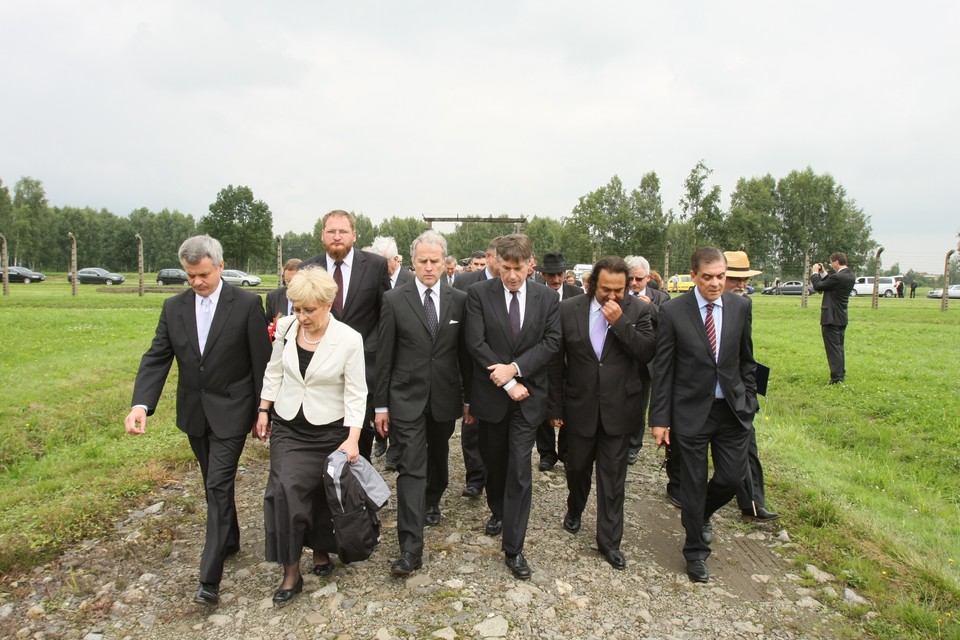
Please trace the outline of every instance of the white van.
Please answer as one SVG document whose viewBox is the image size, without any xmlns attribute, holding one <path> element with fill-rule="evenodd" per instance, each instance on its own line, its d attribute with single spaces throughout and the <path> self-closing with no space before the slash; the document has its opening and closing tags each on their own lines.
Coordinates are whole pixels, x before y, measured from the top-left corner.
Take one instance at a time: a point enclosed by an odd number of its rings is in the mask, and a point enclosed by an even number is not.
<svg viewBox="0 0 960 640">
<path fill-rule="evenodd" d="M 574 265 L 573 270 L 575 274 L 577 279 L 582 281 L 583 274 L 587 272 L 592 270 L 593 266 L 592 264 L 586 264 L 580 263 Z"/>
<path fill-rule="evenodd" d="M 850 295 L 854 297 L 860 295 L 873 295 L 874 277 L 868 276 L 861 276 L 856 279 L 854 287 Z M 895 277 L 888 276 L 877 277 L 879 295 L 889 298 L 897 295 L 896 288 L 897 282 Z"/>
</svg>

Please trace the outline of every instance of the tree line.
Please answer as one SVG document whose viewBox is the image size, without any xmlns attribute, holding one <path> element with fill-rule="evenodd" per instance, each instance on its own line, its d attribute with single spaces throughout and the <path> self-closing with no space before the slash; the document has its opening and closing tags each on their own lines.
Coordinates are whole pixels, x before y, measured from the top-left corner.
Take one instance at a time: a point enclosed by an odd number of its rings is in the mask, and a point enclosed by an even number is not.
<svg viewBox="0 0 960 640">
<path fill-rule="evenodd" d="M 663 207 L 660 178 L 652 171 L 643 175 L 638 185 L 628 191 L 617 174 L 606 184 L 580 197 L 570 214 L 560 219 L 535 215 L 527 217 L 522 229 L 532 240 L 536 254 L 561 251 L 569 263 L 591 263 L 605 255 L 644 255 L 655 269 L 666 275 L 689 271 L 689 257 L 698 246 L 711 245 L 726 250 L 746 250 L 754 268 L 763 271 L 764 280 L 803 278 L 805 262 L 825 262 L 832 251 L 845 251 L 854 270 L 871 269 L 875 242 L 871 236 L 870 218 L 830 174 L 816 174 L 810 166 L 777 179 L 770 175 L 739 179 L 724 211 L 719 186 L 710 183 L 711 171 L 701 159 L 686 177 L 677 209 Z M 207 213 L 198 219 L 179 211 L 138 209 L 123 217 L 102 209 L 49 206 L 41 181 L 27 176 L 16 182 L 12 195 L 0 179 L 0 230 L 7 238 L 10 262 L 39 270 L 67 271 L 69 258 L 68 231 L 77 238 L 78 266 L 99 266 L 118 271 L 135 271 L 137 263 L 136 233 L 143 239 L 145 271 L 178 265 L 176 251 L 183 239 L 196 233 L 208 233 L 222 242 L 227 266 L 257 273 L 272 273 L 276 268 L 276 243 L 271 209 L 246 186 L 228 186 L 219 192 Z M 485 248 L 491 238 L 518 230 L 504 215 L 502 220 L 463 222 L 446 235 L 450 254 L 462 259 Z M 410 242 L 429 225 L 420 218 L 392 216 L 375 225 L 364 213 L 357 213 L 358 248 L 368 246 L 379 235 L 394 237 L 402 254 L 407 254 Z M 282 234 L 283 258 L 316 256 L 322 249 L 320 212 L 312 230 Z"/>
</svg>

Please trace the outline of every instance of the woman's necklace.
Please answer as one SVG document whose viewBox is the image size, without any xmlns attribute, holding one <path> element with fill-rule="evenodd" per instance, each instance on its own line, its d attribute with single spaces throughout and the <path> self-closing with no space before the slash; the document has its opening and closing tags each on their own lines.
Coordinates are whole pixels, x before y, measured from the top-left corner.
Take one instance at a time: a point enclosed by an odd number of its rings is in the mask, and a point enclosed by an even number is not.
<svg viewBox="0 0 960 640">
<path fill-rule="evenodd" d="M 322 332 L 316 341 L 312 341 L 308 339 L 307 335 L 306 330 L 301 327 L 302 331 L 302 337 L 305 343 L 312 345 L 318 345 L 321 341 L 323 336 Z"/>
</svg>

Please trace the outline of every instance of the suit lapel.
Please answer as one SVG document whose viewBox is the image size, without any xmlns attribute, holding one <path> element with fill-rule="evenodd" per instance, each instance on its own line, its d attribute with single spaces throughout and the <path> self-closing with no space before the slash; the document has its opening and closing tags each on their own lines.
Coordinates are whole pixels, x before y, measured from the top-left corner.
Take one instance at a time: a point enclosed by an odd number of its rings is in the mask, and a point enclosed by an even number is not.
<svg viewBox="0 0 960 640">
<path fill-rule="evenodd" d="M 196 294 L 192 290 L 182 297 L 183 311 L 181 316 L 183 320 L 184 330 L 185 334 L 189 336 L 190 343 L 196 354 L 198 361 L 202 358 L 199 345 L 199 339 L 197 327 L 196 306 Z"/>
<path fill-rule="evenodd" d="M 507 343 L 514 345 L 514 341 L 505 302 L 505 290 L 501 281 L 497 280 L 495 284 L 491 286 L 481 285 L 476 286 L 485 286 L 490 306 L 493 310 L 496 318 Z"/>
<path fill-rule="evenodd" d="M 525 306 L 525 310 L 520 335 L 518 342 L 523 341 L 528 333 L 528 327 L 537 326 L 538 319 L 542 300 L 540 296 L 543 292 L 539 287 L 535 287 L 528 281 L 526 285 Z"/>
<path fill-rule="evenodd" d="M 420 323 L 426 332 L 428 337 L 430 336 L 429 326 L 427 324 L 423 303 L 419 297 L 419 289 L 414 285 L 409 287 L 404 286 L 403 294 L 404 298 L 411 308 L 415 316 L 419 319 Z M 444 306 L 441 303 L 441 308 Z"/>
<path fill-rule="evenodd" d="M 334 323 L 334 320 L 331 314 L 331 320 L 325 333 L 321 340 L 308 365 L 303 379 L 305 383 L 319 370 L 327 363 L 334 354 L 340 338 L 340 326 Z M 299 360 L 297 359 L 296 368 L 299 373 Z"/>
<path fill-rule="evenodd" d="M 353 262 L 350 271 L 349 283 L 347 289 L 347 295 L 343 305 L 343 317 L 347 317 L 353 306 L 354 301 L 360 288 L 360 283 L 367 265 L 365 256 L 362 251 L 354 250 Z"/>
<path fill-rule="evenodd" d="M 712 352 L 709 340 L 707 336 L 703 318 L 702 318 L 696 295 L 691 291 L 686 294 L 687 298 L 687 309 L 696 331 L 707 354 L 713 360 Z"/>
<path fill-rule="evenodd" d="M 439 290 L 441 314 L 439 320 L 438 337 L 445 326 L 449 324 L 452 313 L 452 289 L 448 286 L 440 286 Z"/>
<path fill-rule="evenodd" d="M 590 296 L 582 296 L 582 300 L 578 298 L 576 301 L 575 318 L 579 341 L 592 356 L 596 357 L 593 347 L 590 335 L 591 328 L 590 325 Z"/>
</svg>

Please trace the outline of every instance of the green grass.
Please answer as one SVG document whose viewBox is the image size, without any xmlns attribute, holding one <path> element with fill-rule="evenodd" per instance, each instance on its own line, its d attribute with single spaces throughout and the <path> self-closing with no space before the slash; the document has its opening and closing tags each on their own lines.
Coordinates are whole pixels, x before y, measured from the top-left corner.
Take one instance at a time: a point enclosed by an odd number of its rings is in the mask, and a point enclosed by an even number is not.
<svg viewBox="0 0 960 640">
<path fill-rule="evenodd" d="M 757 358 L 772 368 L 770 387 L 756 422 L 770 508 L 786 513 L 783 523 L 799 546 L 797 563 L 813 561 L 871 600 L 880 617 L 867 623 L 870 634 L 880 638 L 960 638 L 960 425 L 960 301 L 943 314 L 936 299 L 881 299 L 879 311 L 871 311 L 869 297 L 851 300 L 851 324 L 847 332 L 847 382 L 839 386 L 826 386 L 829 376 L 819 330 L 819 296 L 803 310 L 797 297 L 754 296 L 754 338 Z M 0 572 L 15 571 L 51 557 L 72 541 L 105 530 L 135 501 L 193 458 L 184 437 L 174 425 L 175 366 L 145 437 L 127 437 L 123 429 L 138 361 L 150 342 L 164 294 L 135 295 L 128 284 L 104 292 L 85 284 L 74 297 L 64 277 L 30 285 L 11 284 L 11 295 L 0 298 L 0 563 Z M 835 605 L 855 617 L 867 609 Z"/>
</svg>

